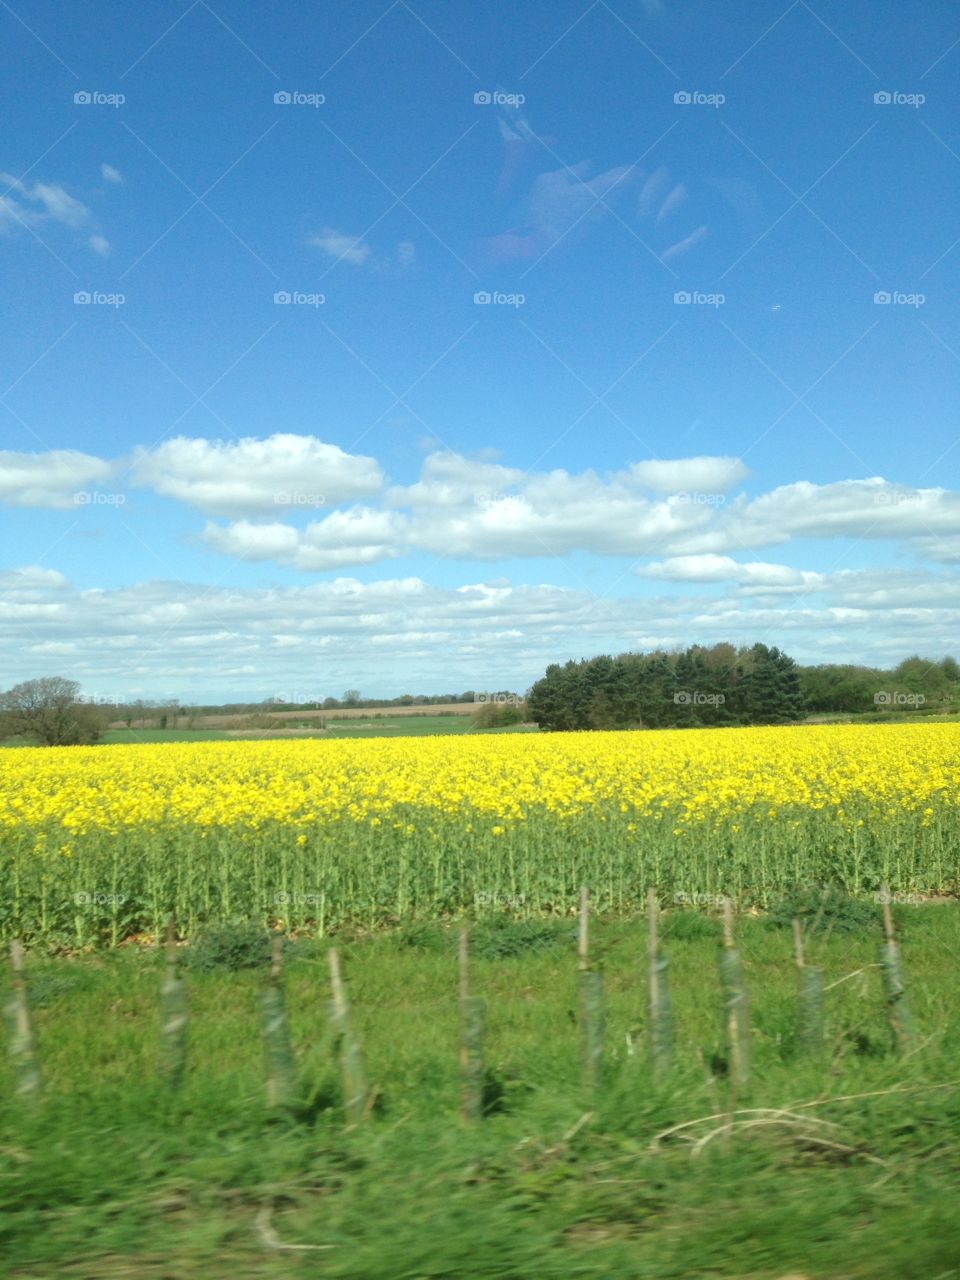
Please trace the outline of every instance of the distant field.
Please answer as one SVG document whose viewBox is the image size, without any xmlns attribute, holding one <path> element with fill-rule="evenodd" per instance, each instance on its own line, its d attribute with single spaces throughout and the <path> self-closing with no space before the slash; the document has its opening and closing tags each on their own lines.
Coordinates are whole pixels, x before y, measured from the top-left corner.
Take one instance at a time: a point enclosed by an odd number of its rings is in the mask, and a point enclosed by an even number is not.
<svg viewBox="0 0 960 1280">
<path fill-rule="evenodd" d="M 421 736 L 442 734 L 539 732 L 535 724 L 514 725 L 498 730 L 476 730 L 468 716 L 458 714 L 367 716 L 353 715 L 348 718 L 325 719 L 325 728 L 314 727 L 319 713 L 300 713 L 274 728 L 230 727 L 207 727 L 190 729 L 180 725 L 166 729 L 148 728 L 110 728 L 101 741 L 106 744 L 147 743 L 176 743 L 246 739 L 291 738 L 356 738 Z M 211 718 L 205 718 L 205 724 L 210 724 Z"/>
<path fill-rule="evenodd" d="M 413 717 L 435 718 L 439 716 L 467 717 L 475 711 L 477 703 L 454 703 L 426 706 L 367 708 L 339 708 L 332 710 L 315 710 L 293 709 L 280 711 L 198 715 L 182 714 L 168 716 L 169 728 L 187 729 L 191 722 L 207 728 L 232 728 L 241 727 L 252 719 L 268 719 L 277 723 L 327 720 L 334 717 L 338 720 L 381 718 L 395 719 Z M 133 721 L 131 728 L 156 727 L 156 715 L 151 715 L 147 720 Z M 119 729 L 124 726 L 118 720 L 110 727 Z"/>
</svg>

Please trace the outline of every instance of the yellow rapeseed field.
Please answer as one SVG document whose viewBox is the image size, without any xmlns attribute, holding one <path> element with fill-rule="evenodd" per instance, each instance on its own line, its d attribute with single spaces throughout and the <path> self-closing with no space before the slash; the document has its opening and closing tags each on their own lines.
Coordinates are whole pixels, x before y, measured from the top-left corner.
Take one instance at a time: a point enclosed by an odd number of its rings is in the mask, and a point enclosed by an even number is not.
<svg viewBox="0 0 960 1280">
<path fill-rule="evenodd" d="M 664 893 L 709 896 L 726 891 L 743 900 L 762 901 L 793 884 L 831 881 L 861 893 L 887 880 L 895 890 L 956 892 L 960 851 L 960 725 L 928 724 L 373 739 L 361 742 L 300 740 L 6 750 L 0 753 L 0 924 L 5 932 L 79 943 L 154 931 L 171 910 L 187 925 L 214 919 L 253 918 L 278 926 L 328 929 L 347 920 L 375 923 L 418 915 L 481 909 L 534 913 L 570 909 L 581 881 L 589 883 L 601 908 L 630 910 L 652 884 Z"/>
</svg>

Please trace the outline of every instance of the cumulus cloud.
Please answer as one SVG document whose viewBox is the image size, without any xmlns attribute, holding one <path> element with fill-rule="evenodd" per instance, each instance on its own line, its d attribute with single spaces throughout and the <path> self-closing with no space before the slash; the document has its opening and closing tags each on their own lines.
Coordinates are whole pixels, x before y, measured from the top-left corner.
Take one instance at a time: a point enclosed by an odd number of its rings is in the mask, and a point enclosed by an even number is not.
<svg viewBox="0 0 960 1280">
<path fill-rule="evenodd" d="M 264 439 L 249 438 L 233 441 L 178 437 L 134 456 L 134 476 L 137 483 L 214 515 L 245 516 L 336 505 L 347 500 L 376 494 L 382 485 L 382 472 L 376 461 L 370 457 L 348 454 L 337 446 L 323 442 L 313 436 L 279 433 Z"/>
<path fill-rule="evenodd" d="M 404 545 L 404 520 L 396 514 L 359 507 L 342 512 L 334 512 L 322 520 L 309 522 L 304 529 L 281 523 L 259 524 L 248 521 L 238 521 L 224 527 L 209 523 L 201 536 L 204 541 L 218 551 L 250 561 L 267 560 L 305 570 L 322 571 L 375 563 L 399 555 Z"/>
<path fill-rule="evenodd" d="M 805 480 L 781 487 L 730 510 L 725 532 L 743 546 L 773 545 L 797 537 L 922 538 L 932 539 L 960 534 L 960 494 L 939 488 L 917 489 L 889 483 L 879 477 L 862 480 L 849 480 L 819 486 Z"/>
<path fill-rule="evenodd" d="M 72 508 L 78 505 L 77 494 L 107 481 L 114 470 L 114 464 L 74 450 L 57 450 L 44 453 L 23 453 L 0 451 L 0 503 L 20 507 Z"/>
<path fill-rule="evenodd" d="M 749 475 L 749 471 L 739 458 L 699 456 L 685 459 L 661 460 L 652 460 L 634 464 L 629 470 L 643 486 L 660 493 L 672 493 L 725 494 Z"/>
<path fill-rule="evenodd" d="M 708 553 L 673 557 L 638 568 L 636 572 L 641 577 L 667 581 L 700 584 L 735 583 L 749 593 L 786 593 L 799 591 L 808 592 L 827 582 L 824 575 L 769 562 L 739 562 L 729 556 Z"/>
<path fill-rule="evenodd" d="M 55 573 L 34 567 L 0 575 L 6 607 L 0 612 L 0 659 L 11 683 L 56 668 L 55 657 L 70 654 L 70 672 L 88 691 L 146 689 L 160 696 L 270 696 L 278 689 L 302 689 L 306 678 L 324 695 L 354 684 L 367 689 L 374 680 L 383 691 L 520 687 L 541 675 L 546 664 L 591 652 L 615 652 L 698 642 L 777 643 L 802 661 L 869 660 L 886 665 L 914 650 L 939 656 L 960 631 L 960 576 L 941 572 L 862 570 L 825 574 L 818 593 L 780 600 L 749 600 L 699 593 L 657 596 L 652 582 L 644 592 L 599 599 L 586 590 L 498 581 L 468 581 L 457 587 L 435 587 L 414 576 L 366 582 L 347 576 L 285 588 L 239 588 L 152 581 L 108 590 L 78 590 Z M 216 686 L 211 685 L 211 654 L 216 653 Z"/>
<path fill-rule="evenodd" d="M 337 261 L 344 261 L 356 265 L 363 265 L 371 256 L 371 247 L 360 238 L 339 232 L 326 226 L 318 235 L 311 237 L 308 243 L 320 249 L 328 256 Z"/>
<path fill-rule="evenodd" d="M 531 472 L 442 450 L 425 457 L 418 480 L 384 490 L 380 512 L 366 505 L 334 513 L 282 547 L 285 562 L 304 569 L 331 568 L 389 558 L 413 549 L 461 559 L 562 556 L 578 551 L 602 555 L 666 557 L 659 568 L 647 567 L 645 576 L 736 582 L 742 592 L 808 590 L 813 581 L 781 566 L 737 564 L 730 553 L 810 537 L 897 538 L 927 558 L 949 563 L 957 559 L 960 540 L 960 495 L 941 490 L 909 490 L 878 479 L 818 486 L 805 481 L 782 487 L 751 500 L 743 494 L 728 496 L 749 474 L 741 460 L 727 456 L 641 461 L 612 473 Z M 254 544 L 264 533 L 209 534 L 208 543 L 228 553 L 242 535 L 245 555 L 262 558 Z M 256 514 L 247 495 L 244 514 Z M 232 490 L 224 501 L 240 504 Z"/>
</svg>

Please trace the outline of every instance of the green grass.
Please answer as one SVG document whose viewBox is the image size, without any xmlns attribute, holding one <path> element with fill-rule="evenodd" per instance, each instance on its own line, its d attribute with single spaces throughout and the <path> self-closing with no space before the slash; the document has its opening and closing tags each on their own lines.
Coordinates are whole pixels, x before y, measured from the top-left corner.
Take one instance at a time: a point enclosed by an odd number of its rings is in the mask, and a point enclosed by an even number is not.
<svg viewBox="0 0 960 1280">
<path fill-rule="evenodd" d="M 105 744 L 148 743 L 166 743 L 189 742 L 212 740 L 226 740 L 229 736 L 225 731 L 218 729 L 124 729 L 109 729 L 100 741 Z"/>
<path fill-rule="evenodd" d="M 539 732 L 536 725 L 516 725 L 485 730 L 475 729 L 471 715 L 446 714 L 441 716 L 371 717 L 361 717 L 339 721 L 327 720 L 327 737 L 376 737 L 419 736 L 439 734 L 526 732 Z"/>
<path fill-rule="evenodd" d="M 952 905 L 895 908 L 920 1048 L 904 1061 L 892 1049 L 875 968 L 878 930 L 840 912 L 827 938 L 822 921 L 810 945 L 828 984 L 829 1060 L 820 1066 L 799 1057 L 793 1036 L 796 985 L 790 931 L 766 918 L 743 917 L 736 924 L 751 996 L 753 1080 L 735 1106 L 789 1108 L 801 1120 L 719 1133 L 694 1157 L 690 1141 L 654 1141 L 668 1127 L 723 1112 L 728 1105 L 716 966 L 718 921 L 694 912 L 672 913 L 663 922 L 676 1024 L 676 1065 L 668 1080 L 655 1083 L 642 1056 L 627 1053 L 627 1033 L 643 1036 L 645 927 L 639 922 L 597 922 L 591 952 L 606 981 L 607 1054 L 602 1092 L 590 1101 L 579 1087 L 573 921 L 480 924 L 473 933 L 472 988 L 486 1000 L 490 1114 L 469 1132 L 457 1124 L 457 987 L 454 933 L 427 919 L 396 932 L 337 938 L 369 1079 L 379 1087 L 379 1104 L 361 1129 L 344 1130 L 325 1014 L 329 994 L 324 943 L 308 938 L 287 944 L 283 985 L 302 1085 L 299 1114 L 278 1121 L 267 1115 L 256 995 L 263 971 L 219 969 L 208 959 L 231 951 L 207 946 L 205 963 L 184 968 L 191 1010 L 188 1074 L 180 1096 L 171 1099 L 156 1080 L 161 954 L 132 947 L 75 959 L 30 953 L 26 965 L 46 1090 L 38 1104 L 15 1103 L 7 1063 L 0 1079 L 0 1273 L 25 1277 L 335 1277 L 339 1280 L 440 1278 L 713 1277 L 877 1280 L 960 1276 L 960 1083 L 960 907 Z M 721 1124 L 712 1119 L 693 1131 L 704 1137 Z M 276 1250 L 277 1241 L 317 1249 Z"/>
</svg>

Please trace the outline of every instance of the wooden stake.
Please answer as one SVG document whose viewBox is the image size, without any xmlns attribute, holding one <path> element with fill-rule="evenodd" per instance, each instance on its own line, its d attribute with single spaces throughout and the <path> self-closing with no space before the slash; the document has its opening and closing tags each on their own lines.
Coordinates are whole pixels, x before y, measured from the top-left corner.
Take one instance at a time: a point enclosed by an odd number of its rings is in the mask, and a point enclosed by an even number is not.
<svg viewBox="0 0 960 1280">
<path fill-rule="evenodd" d="M 900 952 L 894 933 L 888 885 L 883 884 L 881 888 L 884 934 L 885 940 L 880 949 L 880 965 L 889 1019 L 900 1051 L 905 1053 L 910 1051 L 914 1041 L 912 1021 L 907 998 Z"/>
<path fill-rule="evenodd" d="M 747 997 L 743 977 L 740 952 L 734 947 L 731 900 L 724 896 L 724 945 L 719 958 L 720 978 L 724 996 L 725 1027 L 729 1056 L 731 1089 L 737 1097 L 750 1076 L 750 1048 Z"/>
<path fill-rule="evenodd" d="M 732 900 L 727 896 L 723 897 L 723 914 L 724 946 L 731 949 L 734 946 L 733 931 Z"/>
<path fill-rule="evenodd" d="M 824 1046 L 822 970 L 805 964 L 802 927 L 799 919 L 794 917 L 793 926 L 795 954 L 799 978 L 797 1029 L 797 1042 L 802 1051 L 812 1054 L 820 1054 Z"/>
<path fill-rule="evenodd" d="M 587 886 L 582 886 L 580 894 L 579 919 L 578 952 L 579 966 L 580 971 L 585 971 L 589 968 L 588 953 L 589 901 L 589 894 Z"/>
<path fill-rule="evenodd" d="M 468 963 L 469 945 L 469 929 L 466 925 L 460 929 L 458 953 L 459 969 L 459 991 L 461 1003 L 466 1001 L 469 997 Z"/>
<path fill-rule="evenodd" d="M 339 1039 L 344 1105 L 348 1121 L 352 1123 L 361 1123 L 368 1113 L 367 1103 L 369 1094 L 362 1062 L 359 1043 L 352 1028 L 345 989 L 341 978 L 338 953 L 335 947 L 328 951 L 332 993 L 332 1020 Z"/>
<path fill-rule="evenodd" d="M 603 982 L 601 973 L 584 969 L 579 972 L 581 1055 L 582 1076 L 585 1090 L 588 1095 L 595 1094 L 599 1086 L 602 1060 L 604 1020 L 603 1011 Z"/>
<path fill-rule="evenodd" d="M 272 1109 L 291 1106 L 296 1094 L 296 1071 L 285 1012 L 284 996 L 280 981 L 282 966 L 282 936 L 275 933 L 271 940 L 271 965 L 268 985 L 260 994 L 263 1039 L 267 1066 L 267 1106 Z"/>
<path fill-rule="evenodd" d="M 658 906 L 655 889 L 649 888 L 647 897 L 648 919 L 648 1016 L 650 1057 L 655 1074 L 660 1077 L 669 1069 L 672 1049 L 672 1031 L 667 976 L 668 958 L 660 952 L 658 942 Z"/>
<path fill-rule="evenodd" d="M 5 1010 L 8 1024 L 9 1050 L 13 1062 L 16 1079 L 15 1095 L 21 1098 L 32 1098 L 39 1093 L 41 1083 L 23 968 L 23 952 L 20 940 L 15 938 L 10 942 L 10 955 L 13 974 L 11 996 Z"/>
<path fill-rule="evenodd" d="M 890 905 L 890 897 L 888 885 L 885 882 L 881 887 L 881 898 L 885 940 L 889 945 L 896 942 Z"/>
<path fill-rule="evenodd" d="M 797 968 L 801 971 L 804 967 L 804 952 L 802 928 L 799 918 L 794 917 L 792 924 L 795 949 L 795 955 Z"/>
<path fill-rule="evenodd" d="M 469 929 L 464 925 L 459 934 L 459 985 L 461 1030 L 459 1055 L 461 1082 L 460 1118 L 462 1123 L 468 1124 L 480 1119 L 483 1113 L 485 1009 L 485 1001 L 470 996 L 468 963 L 469 943 Z"/>
<path fill-rule="evenodd" d="M 171 914 L 167 921 L 165 947 L 166 971 L 161 990 L 162 1020 L 162 1036 L 161 1053 L 162 1073 L 170 1088 L 176 1090 L 182 1085 L 186 1062 L 186 1044 L 188 1017 L 185 985 L 179 975 L 178 968 L 179 959 L 176 944 L 175 917 Z"/>
</svg>

